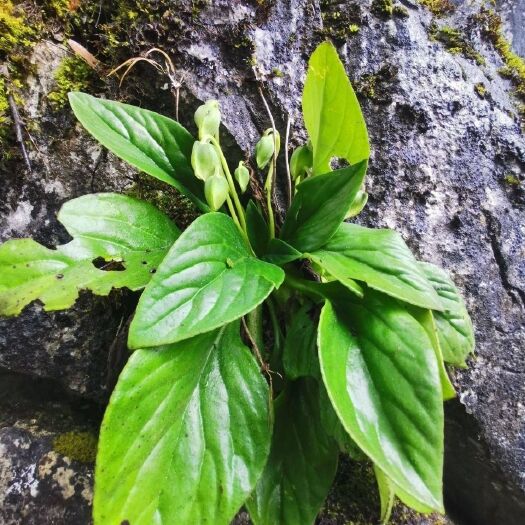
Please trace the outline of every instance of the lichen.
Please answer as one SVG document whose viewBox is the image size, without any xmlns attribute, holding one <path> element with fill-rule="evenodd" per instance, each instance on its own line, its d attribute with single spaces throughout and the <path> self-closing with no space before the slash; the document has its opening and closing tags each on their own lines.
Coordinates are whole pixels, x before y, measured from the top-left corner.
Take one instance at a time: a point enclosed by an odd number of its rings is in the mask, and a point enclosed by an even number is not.
<svg viewBox="0 0 525 525">
<path fill-rule="evenodd" d="M 64 58 L 55 72 L 54 77 L 56 86 L 47 96 L 48 100 L 57 108 L 63 107 L 67 101 L 67 94 L 71 91 L 81 91 L 85 90 L 93 79 L 93 70 L 80 58 L 76 56 Z"/>
<path fill-rule="evenodd" d="M 434 16 L 438 17 L 442 17 L 451 14 L 455 11 L 456 7 L 451 0 L 419 0 L 419 3 L 425 6 Z"/>
<path fill-rule="evenodd" d="M 459 30 L 449 26 L 439 26 L 436 22 L 432 22 L 429 28 L 429 35 L 431 39 L 441 42 L 450 53 L 455 54 L 459 54 L 467 58 L 475 61 L 479 65 L 485 65 L 485 59 L 472 45 Z"/>
<path fill-rule="evenodd" d="M 84 463 L 92 463 L 95 461 L 97 448 L 97 438 L 91 432 L 67 432 L 57 436 L 53 442 L 53 450 L 71 459 Z"/>
<path fill-rule="evenodd" d="M 511 45 L 504 35 L 501 17 L 492 8 L 482 7 L 474 19 L 479 25 L 483 36 L 492 43 L 500 56 L 504 65 L 498 72 L 504 77 L 510 79 L 514 87 L 514 93 L 520 99 L 521 103 L 518 107 L 518 111 L 525 122 L 525 80 L 525 59 L 513 52 Z"/>
</svg>

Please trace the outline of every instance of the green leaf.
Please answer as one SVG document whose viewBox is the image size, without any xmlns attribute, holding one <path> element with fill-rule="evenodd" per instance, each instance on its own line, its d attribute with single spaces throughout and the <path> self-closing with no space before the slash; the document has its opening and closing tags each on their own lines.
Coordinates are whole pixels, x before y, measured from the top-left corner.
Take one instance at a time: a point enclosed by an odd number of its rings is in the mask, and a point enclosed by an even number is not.
<svg viewBox="0 0 525 525">
<path fill-rule="evenodd" d="M 381 524 L 385 525 L 389 522 L 395 498 L 395 490 L 394 486 L 385 474 L 374 464 L 374 471 L 376 478 L 380 499 L 381 511 L 380 516 Z"/>
<path fill-rule="evenodd" d="M 187 130 L 174 120 L 151 111 L 134 106 L 104 99 L 100 99 L 84 93 L 72 92 L 68 97 L 75 116 L 89 133 L 112 152 L 136 168 L 176 188 L 192 200 L 204 211 L 209 211 L 204 196 L 203 184 L 193 174 L 190 160 L 194 140 Z"/>
<path fill-rule="evenodd" d="M 305 255 L 344 284 L 348 278 L 366 282 L 370 287 L 414 305 L 429 309 L 442 310 L 443 306 L 438 295 L 425 276 L 411 252 L 397 232 L 386 229 L 371 229 L 352 224 L 344 223 L 326 245 L 320 249 Z"/>
<path fill-rule="evenodd" d="M 330 170 L 330 160 L 334 157 L 344 158 L 351 164 L 355 164 L 370 157 L 370 150 L 365 122 L 356 96 L 349 81 L 344 68 L 333 45 L 324 41 L 311 56 L 302 99 L 302 107 L 305 124 L 312 144 L 314 159 L 313 170 L 315 175 L 325 173 Z"/>
<path fill-rule="evenodd" d="M 250 243 L 254 250 L 257 256 L 262 257 L 266 251 L 270 238 L 268 225 L 265 220 L 260 210 L 254 202 L 250 199 L 246 211 L 247 232 Z"/>
<path fill-rule="evenodd" d="M 338 450 L 335 442 L 324 430 L 320 419 L 318 387 L 315 380 L 307 377 L 288 384 L 286 389 L 275 402 L 275 423 L 270 456 L 264 471 L 246 505 L 254 525 L 312 525 L 324 501 L 334 478 L 337 466 Z"/>
<path fill-rule="evenodd" d="M 316 250 L 327 242 L 336 231 L 344 219 L 352 202 L 359 191 L 366 173 L 367 163 L 366 160 L 356 165 L 307 179 L 299 184 L 281 232 L 281 238 L 298 250 L 303 252 Z"/>
<path fill-rule="evenodd" d="M 75 303 L 80 290 L 87 289 L 98 295 L 106 295 L 114 288 L 126 287 L 132 290 L 139 290 L 145 286 L 171 246 L 180 234 L 179 229 L 165 215 L 150 204 L 124 195 L 109 193 L 82 196 L 65 203 L 57 217 L 73 238 L 71 242 L 51 250 L 30 239 L 10 240 L 0 246 L 0 315 L 15 315 L 20 313 L 24 306 L 37 299 L 43 302 L 46 310 L 66 309 Z M 97 268 L 92 261 L 102 260 L 102 269 Z M 110 271 L 115 265 L 119 271 Z"/>
<path fill-rule="evenodd" d="M 475 339 L 472 323 L 462 298 L 446 271 L 434 265 L 427 263 L 419 263 L 422 270 L 437 292 L 445 309 L 441 312 L 434 312 L 435 319 L 439 341 L 445 362 L 458 366 L 466 366 L 465 361 L 468 355 L 474 351 Z"/>
<path fill-rule="evenodd" d="M 128 344 L 130 348 L 139 348 L 173 343 L 215 329 L 248 313 L 263 301 L 284 280 L 284 272 L 279 267 L 259 260 L 252 255 L 231 218 L 221 213 L 209 213 L 196 219 L 183 233 L 170 250 L 142 295 L 130 327 Z"/>
<path fill-rule="evenodd" d="M 396 485 L 405 496 L 404 501 L 412 506 L 421 505 L 439 511 L 443 511 L 442 494 L 443 441 L 443 408 L 440 378 L 434 349 L 425 329 L 404 307 L 402 303 L 376 292 L 370 291 L 363 301 L 350 299 L 336 307 L 328 301 L 322 310 L 319 329 L 319 354 L 322 376 L 332 403 L 347 432 L 358 445 Z"/>
<path fill-rule="evenodd" d="M 287 377 L 291 379 L 295 379 L 305 376 L 310 376 L 316 378 L 320 377 L 319 370 L 319 364 L 317 354 L 317 326 L 312 317 L 316 314 L 312 310 L 312 304 L 306 304 L 299 309 L 293 316 L 287 331 L 286 336 L 283 353 L 283 364 Z"/>
<path fill-rule="evenodd" d="M 302 257 L 301 253 L 284 241 L 278 238 L 274 238 L 269 241 L 263 259 L 268 262 L 281 266 L 294 261 Z"/>
<path fill-rule="evenodd" d="M 271 428 L 268 411 L 268 387 L 251 353 L 240 341 L 238 321 L 225 327 L 173 345 L 134 352 L 119 379 L 103 421 L 100 437 L 95 482 L 94 516 L 96 525 L 129 523 L 135 525 L 197 525 L 202 524 L 227 525 L 254 487 L 263 470 L 269 452 Z"/>
</svg>

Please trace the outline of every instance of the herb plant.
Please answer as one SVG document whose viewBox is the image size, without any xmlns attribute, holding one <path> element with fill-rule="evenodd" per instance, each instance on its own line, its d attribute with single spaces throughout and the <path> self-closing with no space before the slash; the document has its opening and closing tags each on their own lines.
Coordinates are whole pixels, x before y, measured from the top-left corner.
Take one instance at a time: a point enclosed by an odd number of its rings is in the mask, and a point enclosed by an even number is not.
<svg viewBox="0 0 525 525">
<path fill-rule="evenodd" d="M 364 184 L 369 148 L 365 123 L 356 97 L 333 45 L 323 42 L 310 58 L 302 102 L 304 121 L 310 140 L 291 154 L 292 201 L 282 225 L 274 213 L 273 186 L 285 173 L 277 167 L 281 139 L 276 129 L 266 130 L 256 147 L 255 161 L 265 177 L 265 198 L 247 201 L 245 194 L 252 175 L 243 161 L 232 172 L 220 146 L 220 109 L 217 101 L 208 101 L 194 113 L 199 135 L 197 142 L 177 121 L 147 110 L 78 93 L 68 95 L 74 113 L 86 129 L 107 148 L 133 166 L 174 187 L 193 200 L 202 213 L 183 233 L 155 206 L 116 192 L 87 195 L 65 203 L 58 216 L 73 240 L 52 250 L 29 239 L 9 240 L 0 247 L 0 313 L 15 316 L 29 303 L 39 299 L 48 311 L 71 307 L 82 288 L 104 296 L 113 288 L 143 289 L 129 332 L 128 344 L 132 352 L 112 395 L 101 429 L 95 478 L 94 519 L 96 525 L 227 524 L 244 503 L 255 525 L 304 525 L 314 522 L 334 478 L 340 452 L 373 461 L 381 498 L 382 519 L 386 522 L 395 496 L 419 512 L 442 511 L 443 400 L 455 396 L 444 363 L 462 366 L 474 345 L 471 322 L 457 290 L 443 269 L 416 260 L 398 233 L 387 229 L 372 229 L 343 221 L 358 214 L 366 203 Z M 346 167 L 332 170 L 333 159 L 346 160 Z M 97 259 L 108 263 L 107 268 L 94 266 Z"/>
</svg>

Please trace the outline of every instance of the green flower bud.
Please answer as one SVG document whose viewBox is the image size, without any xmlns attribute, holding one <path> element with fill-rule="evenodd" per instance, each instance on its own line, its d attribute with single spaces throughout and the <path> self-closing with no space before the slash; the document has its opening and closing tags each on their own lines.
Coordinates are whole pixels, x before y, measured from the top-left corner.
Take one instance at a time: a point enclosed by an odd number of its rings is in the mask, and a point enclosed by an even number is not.
<svg viewBox="0 0 525 525">
<path fill-rule="evenodd" d="M 196 111 L 194 115 L 194 119 L 198 129 L 199 135 L 199 139 L 202 139 L 207 136 L 211 136 L 218 139 L 219 129 L 221 119 L 221 115 L 218 101 L 214 100 L 208 100 L 205 104 L 201 105 Z"/>
<path fill-rule="evenodd" d="M 243 161 L 240 161 L 238 167 L 235 169 L 234 174 L 236 180 L 240 188 L 242 193 L 244 193 L 248 186 L 250 178 L 250 174 Z"/>
<path fill-rule="evenodd" d="M 191 163 L 196 177 L 206 182 L 208 178 L 221 172 L 221 166 L 219 158 L 213 145 L 209 143 L 200 141 L 196 141 L 193 146 L 191 158 Z"/>
<path fill-rule="evenodd" d="M 313 164 L 313 155 L 311 149 L 307 145 L 303 145 L 294 150 L 290 160 L 290 172 L 293 180 L 297 179 L 297 177 L 301 177 L 311 171 Z"/>
<path fill-rule="evenodd" d="M 213 211 L 217 211 L 225 202 L 229 192 L 229 188 L 228 183 L 224 177 L 220 175 L 213 175 L 206 180 L 204 189 L 207 202 L 210 207 Z"/>
<path fill-rule="evenodd" d="M 273 128 L 270 128 L 266 130 L 256 146 L 256 161 L 259 168 L 261 169 L 265 168 L 268 163 L 274 155 L 274 148 L 276 144 L 277 147 L 276 156 L 278 155 L 280 147 L 280 137 L 279 132 L 276 131 L 275 139 L 275 145 L 274 142 Z"/>
</svg>

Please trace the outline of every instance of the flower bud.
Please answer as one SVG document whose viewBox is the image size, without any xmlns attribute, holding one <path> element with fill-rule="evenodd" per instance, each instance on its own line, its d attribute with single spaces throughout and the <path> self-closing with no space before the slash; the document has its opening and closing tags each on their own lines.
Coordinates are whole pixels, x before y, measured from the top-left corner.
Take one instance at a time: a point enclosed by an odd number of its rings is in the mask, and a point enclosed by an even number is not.
<svg viewBox="0 0 525 525">
<path fill-rule="evenodd" d="M 275 149 L 274 150 L 276 144 L 277 148 L 275 153 L 276 157 L 278 155 L 280 147 L 280 137 L 279 132 L 276 131 L 275 138 L 275 144 L 274 143 L 274 139 L 273 130 L 274 129 L 270 128 L 266 130 L 256 146 L 256 161 L 259 168 L 262 169 L 266 166 L 273 156 Z"/>
<path fill-rule="evenodd" d="M 290 160 L 290 172 L 293 180 L 304 175 L 309 173 L 312 168 L 313 164 L 313 155 L 311 149 L 307 145 L 303 145 L 294 150 Z"/>
<path fill-rule="evenodd" d="M 191 163 L 196 177 L 204 181 L 205 181 L 210 177 L 219 173 L 221 169 L 220 161 L 213 145 L 209 143 L 200 141 L 196 141 L 193 145 L 191 159 Z"/>
<path fill-rule="evenodd" d="M 234 174 L 236 180 L 240 188 L 242 193 L 244 193 L 248 186 L 250 178 L 250 174 L 243 161 L 240 161 L 238 167 L 235 169 Z"/>
<path fill-rule="evenodd" d="M 213 175 L 205 181 L 205 196 L 209 206 L 213 211 L 217 211 L 225 202 L 229 192 L 229 188 L 228 183 L 224 177 L 220 175 Z"/>
<path fill-rule="evenodd" d="M 199 139 L 202 139 L 207 136 L 211 136 L 218 139 L 219 128 L 221 120 L 221 115 L 218 101 L 214 100 L 209 100 L 204 104 L 198 107 L 194 115 L 194 119 L 198 129 L 199 135 Z"/>
</svg>

